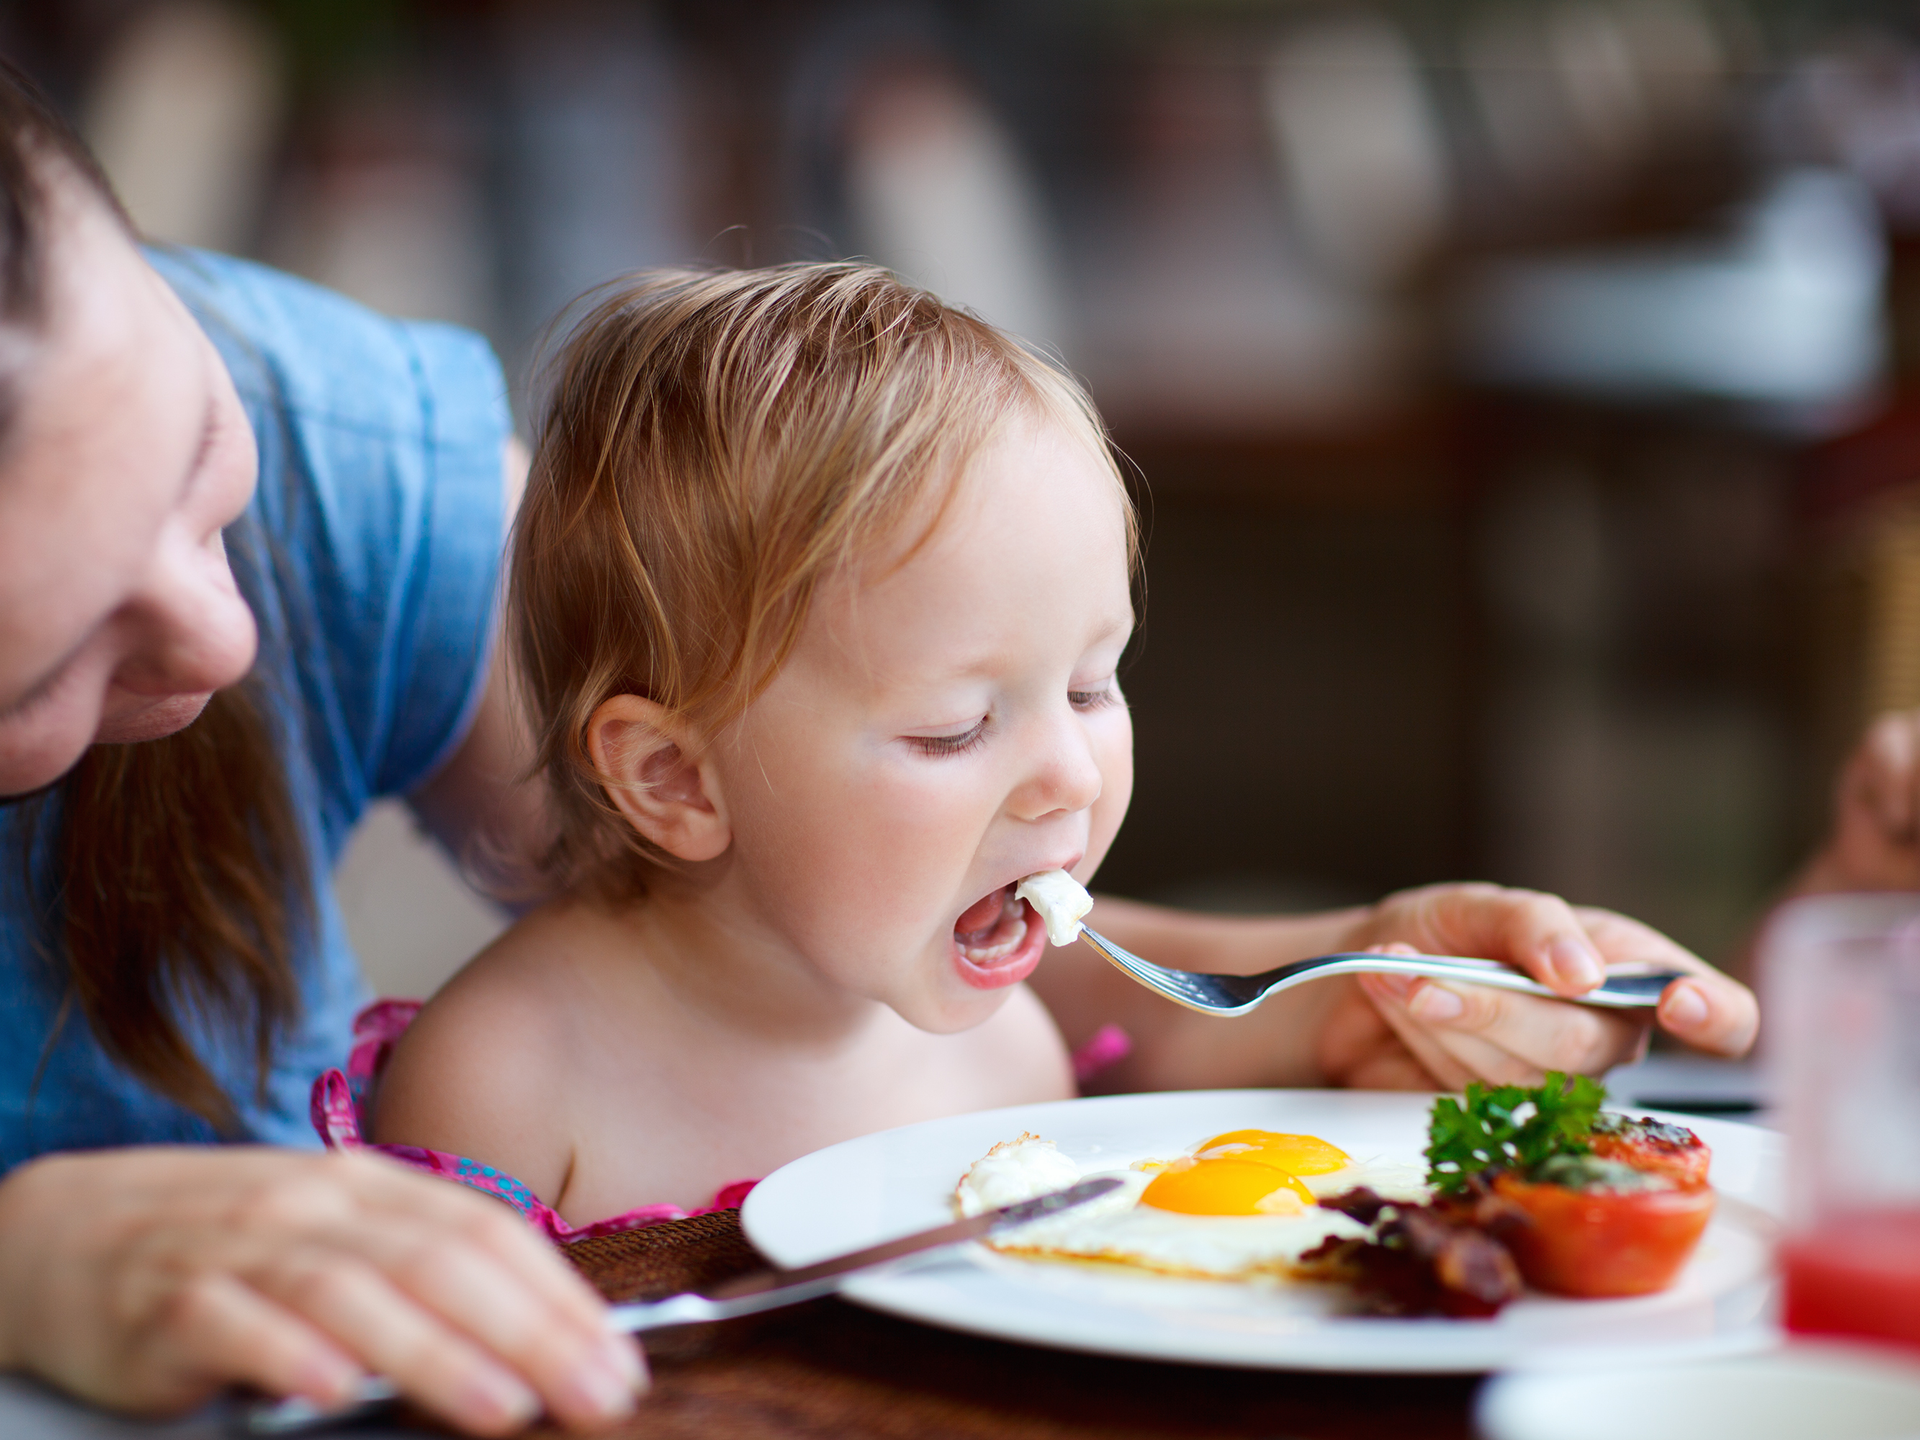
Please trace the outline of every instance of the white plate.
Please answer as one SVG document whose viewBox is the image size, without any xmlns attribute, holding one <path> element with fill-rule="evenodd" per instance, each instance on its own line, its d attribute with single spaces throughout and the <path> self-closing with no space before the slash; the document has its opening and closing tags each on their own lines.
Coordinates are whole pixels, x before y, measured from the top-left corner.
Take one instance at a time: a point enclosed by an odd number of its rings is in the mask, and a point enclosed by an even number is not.
<svg viewBox="0 0 1920 1440">
<path fill-rule="evenodd" d="M 1579 1301 L 1527 1296 L 1490 1321 L 1360 1319 L 1334 1314 L 1338 1292 L 1318 1285 L 1271 1288 L 1116 1273 L 1076 1265 L 1021 1261 L 973 1245 L 901 1270 L 853 1278 L 843 1293 L 871 1308 L 964 1331 L 1063 1348 L 1195 1363 L 1346 1371 L 1475 1372 L 1571 1356 L 1622 1363 L 1640 1354 L 1709 1356 L 1758 1350 L 1776 1344 L 1769 1245 L 1751 1217 L 1723 1205 L 1679 1281 L 1663 1294 L 1624 1300 Z M 952 1117 L 858 1138 L 805 1156 L 764 1179 L 747 1199 L 741 1220 L 752 1243 L 782 1267 L 800 1266 L 950 1220 L 949 1198 L 964 1169 L 995 1143 L 1032 1130 L 1078 1161 L 1104 1168 L 1181 1152 L 1213 1134 L 1247 1127 L 1319 1135 L 1357 1157 L 1420 1161 L 1431 1096 L 1369 1092 L 1254 1090 L 1159 1093 L 1055 1102 Z M 1772 1132 L 1728 1122 L 1674 1116 L 1714 1147 L 1712 1181 L 1724 1196 L 1773 1212 L 1780 1192 L 1781 1146 Z"/>
<path fill-rule="evenodd" d="M 1629 1434 L 1637 1440 L 1694 1440 L 1733 1435 L 1742 1440 L 1909 1440 L 1920 1435 L 1920 1364 L 1897 1351 L 1801 1342 L 1768 1356 L 1671 1363 L 1609 1371 L 1523 1372 L 1499 1377 L 1481 1392 L 1476 1407 L 1477 1426 L 1487 1440 L 1612 1440 Z"/>
</svg>

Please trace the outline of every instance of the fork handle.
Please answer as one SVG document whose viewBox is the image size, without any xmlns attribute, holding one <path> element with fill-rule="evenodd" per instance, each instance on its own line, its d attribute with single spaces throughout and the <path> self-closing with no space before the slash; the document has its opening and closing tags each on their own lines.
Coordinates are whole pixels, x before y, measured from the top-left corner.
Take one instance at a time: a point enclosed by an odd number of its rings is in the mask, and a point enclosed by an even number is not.
<svg viewBox="0 0 1920 1440">
<path fill-rule="evenodd" d="M 1284 981 L 1298 974 L 1316 976 L 1355 973 L 1389 973 L 1461 981 L 1603 1008 L 1630 1009 L 1656 1007 L 1667 985 L 1688 972 L 1670 970 L 1610 972 L 1601 985 L 1577 997 L 1564 997 L 1523 972 L 1502 962 L 1468 957 L 1440 956 L 1392 956 L 1358 952 L 1341 952 L 1298 962 L 1250 979 L 1256 984 L 1269 980 Z"/>
</svg>

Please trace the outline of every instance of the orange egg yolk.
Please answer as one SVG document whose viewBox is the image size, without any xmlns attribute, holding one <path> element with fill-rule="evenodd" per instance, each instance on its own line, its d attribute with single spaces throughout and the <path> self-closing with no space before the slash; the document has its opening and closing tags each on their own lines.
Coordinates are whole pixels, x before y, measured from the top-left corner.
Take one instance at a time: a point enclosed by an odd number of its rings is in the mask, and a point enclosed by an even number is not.
<svg viewBox="0 0 1920 1440">
<path fill-rule="evenodd" d="M 1201 1159 L 1225 1158 L 1271 1166 L 1292 1176 L 1328 1174 L 1352 1164 L 1350 1155 L 1318 1137 L 1256 1130 L 1240 1130 L 1215 1136 L 1196 1148 Z"/>
<path fill-rule="evenodd" d="M 1164 1210 L 1197 1215 L 1249 1215 L 1300 1213 L 1314 1198 L 1298 1180 L 1271 1165 L 1234 1156 L 1176 1161 L 1157 1174 L 1141 1195 L 1141 1203 Z"/>
</svg>

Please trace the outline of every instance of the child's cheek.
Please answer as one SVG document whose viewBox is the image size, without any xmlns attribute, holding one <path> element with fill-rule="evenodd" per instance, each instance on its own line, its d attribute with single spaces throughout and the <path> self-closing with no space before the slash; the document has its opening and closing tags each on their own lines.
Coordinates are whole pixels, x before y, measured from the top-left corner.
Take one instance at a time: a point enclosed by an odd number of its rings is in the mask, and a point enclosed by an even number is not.
<svg viewBox="0 0 1920 1440">
<path fill-rule="evenodd" d="M 1091 808 L 1086 858 L 1075 872 L 1082 884 L 1089 884 L 1117 835 L 1129 807 L 1133 780 L 1131 716 L 1122 708 L 1112 712 L 1100 735 L 1100 765 L 1103 781 L 1101 794 Z"/>
</svg>

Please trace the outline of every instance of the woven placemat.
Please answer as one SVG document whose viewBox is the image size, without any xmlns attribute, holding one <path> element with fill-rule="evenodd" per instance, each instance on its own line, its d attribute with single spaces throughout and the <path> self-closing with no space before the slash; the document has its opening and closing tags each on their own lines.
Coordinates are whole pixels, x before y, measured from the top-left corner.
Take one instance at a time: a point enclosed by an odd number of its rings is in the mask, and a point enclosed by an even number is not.
<svg viewBox="0 0 1920 1440">
<path fill-rule="evenodd" d="M 1151 1436 L 1205 1437 L 1209 1440 L 1470 1440 L 1473 1380 L 1459 1377 L 1342 1376 L 1161 1364 L 1041 1349 L 963 1335 L 880 1315 L 838 1300 L 823 1300 L 743 1320 L 660 1332 L 647 1339 L 655 1386 L 635 1418 L 611 1434 L 624 1440 L 1037 1440 L 1142 1440 Z M 569 1257 L 609 1299 L 654 1297 L 714 1283 L 762 1263 L 740 1230 L 736 1210 L 572 1244 Z"/>
<path fill-rule="evenodd" d="M 763 1266 L 765 1262 L 742 1233 L 738 1209 L 729 1209 L 698 1217 L 575 1242 L 565 1247 L 563 1252 L 609 1301 L 652 1299 L 704 1288 Z"/>
</svg>

